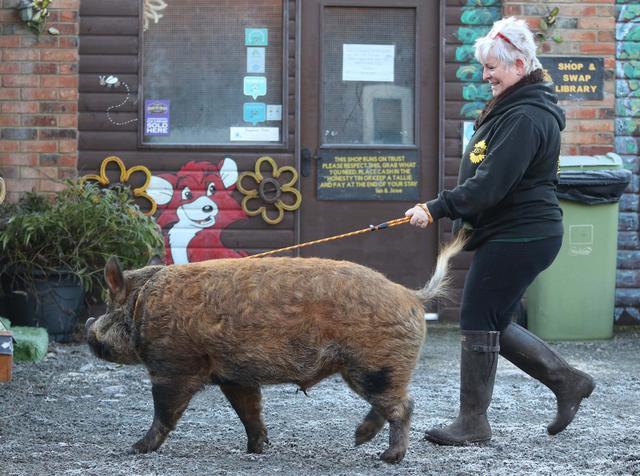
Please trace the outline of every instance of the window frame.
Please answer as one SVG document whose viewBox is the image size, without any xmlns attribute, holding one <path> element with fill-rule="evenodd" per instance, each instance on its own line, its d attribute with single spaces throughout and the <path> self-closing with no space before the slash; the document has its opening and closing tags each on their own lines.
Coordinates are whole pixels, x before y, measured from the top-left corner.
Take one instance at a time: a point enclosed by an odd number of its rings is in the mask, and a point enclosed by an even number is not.
<svg viewBox="0 0 640 476">
<path fill-rule="evenodd" d="M 139 149 L 162 150 L 180 149 L 195 150 L 218 150 L 222 151 L 233 150 L 240 150 L 249 152 L 258 151 L 287 151 L 290 145 L 289 128 L 289 40 L 290 33 L 289 22 L 289 0 L 282 0 L 282 50 L 281 54 L 282 64 L 281 78 L 282 84 L 282 103 L 281 140 L 277 142 L 256 142 L 246 143 L 241 141 L 222 143 L 200 144 L 174 143 L 155 143 L 145 142 L 144 137 L 144 28 L 144 0 L 140 0 L 138 11 L 138 105 L 138 117 L 137 144 Z"/>
</svg>

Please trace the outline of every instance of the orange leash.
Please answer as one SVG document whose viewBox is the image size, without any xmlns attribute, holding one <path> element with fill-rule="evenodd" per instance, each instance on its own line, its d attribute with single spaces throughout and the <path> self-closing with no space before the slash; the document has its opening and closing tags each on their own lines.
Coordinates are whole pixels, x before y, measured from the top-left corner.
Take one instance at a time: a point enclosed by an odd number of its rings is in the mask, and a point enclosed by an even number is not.
<svg viewBox="0 0 640 476">
<path fill-rule="evenodd" d="M 362 229 L 347 233 L 307 242 L 287 247 L 247 256 L 246 258 L 256 258 L 284 252 L 314 245 L 357 235 L 365 233 L 384 229 L 407 223 L 410 221 L 411 217 L 405 217 L 401 218 L 395 219 L 376 225 L 371 225 L 367 228 Z"/>
</svg>

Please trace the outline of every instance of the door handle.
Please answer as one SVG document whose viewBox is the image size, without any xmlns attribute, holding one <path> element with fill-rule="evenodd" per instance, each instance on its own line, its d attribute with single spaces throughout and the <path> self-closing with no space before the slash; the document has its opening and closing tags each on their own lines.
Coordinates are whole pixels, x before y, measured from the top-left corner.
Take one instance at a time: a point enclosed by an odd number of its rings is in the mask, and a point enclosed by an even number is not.
<svg viewBox="0 0 640 476">
<path fill-rule="evenodd" d="M 309 176 L 311 174 L 312 166 L 312 160 L 321 160 L 321 157 L 312 153 L 308 148 L 304 147 L 301 151 L 301 175 L 305 177 Z"/>
</svg>

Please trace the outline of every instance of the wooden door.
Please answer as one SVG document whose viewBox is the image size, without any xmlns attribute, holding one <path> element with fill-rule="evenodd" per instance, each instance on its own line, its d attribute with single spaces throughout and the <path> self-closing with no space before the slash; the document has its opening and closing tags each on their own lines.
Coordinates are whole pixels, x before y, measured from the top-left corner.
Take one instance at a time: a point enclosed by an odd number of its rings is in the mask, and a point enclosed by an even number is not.
<svg viewBox="0 0 640 476">
<path fill-rule="evenodd" d="M 437 194 L 438 188 L 439 118 L 439 2 L 430 0 L 366 1 L 305 0 L 301 2 L 300 72 L 300 163 L 303 203 L 300 213 L 300 242 L 307 241 L 355 230 L 403 216 L 406 209 Z M 301 255 L 350 260 L 379 270 L 395 281 L 414 288 L 422 286 L 431 272 L 437 249 L 437 228 L 418 229 L 405 224 L 395 227 L 303 249 Z"/>
</svg>

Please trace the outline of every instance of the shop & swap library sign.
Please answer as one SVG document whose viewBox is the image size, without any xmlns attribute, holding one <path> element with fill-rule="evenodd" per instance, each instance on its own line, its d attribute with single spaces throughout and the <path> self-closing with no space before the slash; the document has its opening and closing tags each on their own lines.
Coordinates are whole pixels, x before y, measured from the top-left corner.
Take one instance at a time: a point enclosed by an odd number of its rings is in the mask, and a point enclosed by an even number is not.
<svg viewBox="0 0 640 476">
<path fill-rule="evenodd" d="M 603 100 L 604 66 L 604 58 L 590 57 L 554 57 L 546 56 L 539 59 L 545 71 L 546 80 L 554 82 L 554 90 L 560 100 L 575 100 L 579 99 L 590 100 Z"/>
<path fill-rule="evenodd" d="M 317 200 L 419 200 L 419 169 L 416 150 L 340 150 L 334 149 L 321 151 L 321 159 L 318 164 L 317 185 Z"/>
</svg>

